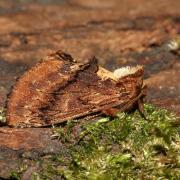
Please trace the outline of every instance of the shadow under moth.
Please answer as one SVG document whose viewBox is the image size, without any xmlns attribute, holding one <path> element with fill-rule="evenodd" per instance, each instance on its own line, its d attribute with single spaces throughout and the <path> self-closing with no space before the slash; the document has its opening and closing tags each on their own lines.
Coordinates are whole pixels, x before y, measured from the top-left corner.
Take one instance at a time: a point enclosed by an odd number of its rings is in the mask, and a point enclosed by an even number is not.
<svg viewBox="0 0 180 180">
<path fill-rule="evenodd" d="M 99 66 L 96 58 L 94 56 L 83 63 L 77 62 L 68 54 L 58 50 L 57 52 L 46 57 L 29 70 L 22 75 L 15 84 L 7 100 L 7 125 L 14 127 L 37 127 L 46 126 L 54 124 L 58 124 L 65 121 L 90 116 L 97 113 L 110 115 L 112 116 L 118 112 L 127 111 L 136 108 L 143 110 L 142 101 L 144 95 L 143 76 L 143 67 L 141 66 L 121 68 L 111 72 Z"/>
</svg>

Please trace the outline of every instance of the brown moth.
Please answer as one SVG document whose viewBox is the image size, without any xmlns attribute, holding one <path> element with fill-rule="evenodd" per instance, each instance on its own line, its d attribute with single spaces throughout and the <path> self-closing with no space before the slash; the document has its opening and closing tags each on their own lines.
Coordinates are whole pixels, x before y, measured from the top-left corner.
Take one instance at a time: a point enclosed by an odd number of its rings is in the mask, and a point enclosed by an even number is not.
<svg viewBox="0 0 180 180">
<path fill-rule="evenodd" d="M 7 102 L 7 125 L 14 127 L 37 127 L 46 126 L 63 122 L 72 119 L 76 119 L 99 112 L 112 115 L 118 111 L 122 111 L 129 110 L 140 103 L 144 94 L 143 91 L 143 68 L 139 66 L 132 68 L 128 67 L 115 70 L 113 73 L 98 66 L 95 56 L 84 63 L 78 63 L 69 55 L 61 51 L 59 51 L 49 56 L 48 56 L 29 70 L 21 77 L 19 79 L 14 86 Z"/>
</svg>

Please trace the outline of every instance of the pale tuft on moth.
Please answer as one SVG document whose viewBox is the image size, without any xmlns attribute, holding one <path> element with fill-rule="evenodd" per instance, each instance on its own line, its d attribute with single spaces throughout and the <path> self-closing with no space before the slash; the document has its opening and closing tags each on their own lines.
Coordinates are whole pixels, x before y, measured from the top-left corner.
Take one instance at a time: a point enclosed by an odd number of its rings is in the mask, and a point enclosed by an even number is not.
<svg viewBox="0 0 180 180">
<path fill-rule="evenodd" d="M 114 71 L 113 73 L 116 78 L 119 79 L 123 77 L 137 73 L 139 70 L 143 70 L 143 66 L 138 65 L 134 67 L 130 66 L 128 66 L 120 68 L 119 68 L 115 70 Z"/>
</svg>

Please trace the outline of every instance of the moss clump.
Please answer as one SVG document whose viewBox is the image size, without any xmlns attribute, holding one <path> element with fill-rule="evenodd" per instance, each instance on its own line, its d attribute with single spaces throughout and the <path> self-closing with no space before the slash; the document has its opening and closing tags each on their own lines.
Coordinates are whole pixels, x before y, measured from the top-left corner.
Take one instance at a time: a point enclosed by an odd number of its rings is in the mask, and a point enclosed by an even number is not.
<svg viewBox="0 0 180 180">
<path fill-rule="evenodd" d="M 65 136 L 63 142 L 66 148 L 58 154 L 49 157 L 41 161 L 41 170 L 36 172 L 41 179 L 60 179 L 58 178 L 74 180 L 75 179 L 82 180 L 87 179 L 91 180 L 132 179 L 178 179 L 180 176 L 180 170 L 179 172 L 180 165 L 178 153 L 180 148 L 180 130 L 178 118 L 171 113 L 165 110 L 157 109 L 150 105 L 145 105 L 146 120 L 141 117 L 138 111 L 131 114 L 119 113 L 115 119 L 107 118 L 103 118 L 96 122 L 92 122 L 81 126 L 81 132 L 76 136 L 73 135 L 73 128 L 77 126 L 78 123 L 69 123 L 64 128 L 57 127 L 54 129 L 55 133 L 55 137 L 60 137 L 60 139 Z"/>
</svg>

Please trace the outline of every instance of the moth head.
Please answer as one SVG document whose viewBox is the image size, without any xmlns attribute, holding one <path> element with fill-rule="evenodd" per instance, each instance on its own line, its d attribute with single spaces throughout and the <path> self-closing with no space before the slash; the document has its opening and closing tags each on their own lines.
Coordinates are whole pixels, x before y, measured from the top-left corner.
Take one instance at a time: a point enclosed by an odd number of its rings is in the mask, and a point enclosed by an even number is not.
<svg viewBox="0 0 180 180">
<path fill-rule="evenodd" d="M 140 66 L 138 65 L 133 67 L 129 66 L 120 68 L 115 70 L 113 73 L 117 80 L 117 84 L 121 85 L 122 84 L 123 84 L 128 87 L 131 87 L 133 89 L 135 87 L 137 88 L 135 89 L 140 89 L 144 86 L 143 83 L 143 77 L 144 71 L 143 66 Z"/>
</svg>

